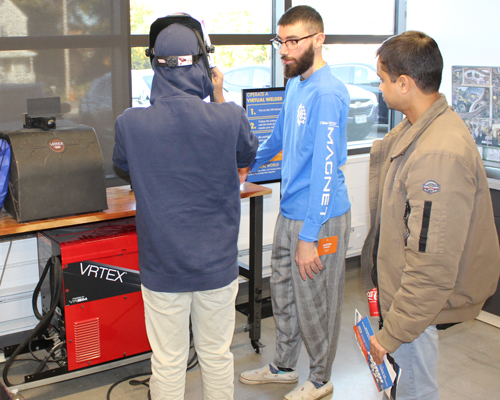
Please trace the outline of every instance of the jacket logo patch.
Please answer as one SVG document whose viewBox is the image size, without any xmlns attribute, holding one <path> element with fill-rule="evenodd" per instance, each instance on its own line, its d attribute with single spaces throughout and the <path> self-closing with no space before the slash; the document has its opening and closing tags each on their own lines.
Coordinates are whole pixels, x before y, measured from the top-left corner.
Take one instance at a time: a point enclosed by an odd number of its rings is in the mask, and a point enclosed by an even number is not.
<svg viewBox="0 0 500 400">
<path fill-rule="evenodd" d="M 431 194 L 435 193 L 440 191 L 440 185 L 436 182 L 432 180 L 430 180 L 423 184 L 423 190 L 428 193 Z"/>
<path fill-rule="evenodd" d="M 300 124 L 305 124 L 306 118 L 306 112 L 305 108 L 301 103 L 298 109 L 297 118 L 298 126 L 302 125 Z"/>
</svg>

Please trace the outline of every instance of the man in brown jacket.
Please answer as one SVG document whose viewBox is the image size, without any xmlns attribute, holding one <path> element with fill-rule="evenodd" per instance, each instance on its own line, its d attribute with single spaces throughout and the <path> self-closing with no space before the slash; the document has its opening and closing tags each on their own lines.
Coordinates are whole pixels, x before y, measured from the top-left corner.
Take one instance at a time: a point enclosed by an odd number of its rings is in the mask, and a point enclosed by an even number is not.
<svg viewBox="0 0 500 400">
<path fill-rule="evenodd" d="M 403 370 L 397 392 L 397 400 L 439 400 L 436 372 L 438 359 L 438 329 L 475 318 L 479 313 L 486 299 L 496 291 L 500 270 L 500 253 L 488 184 L 482 160 L 472 137 L 463 121 L 448 105 L 444 95 L 439 94 L 443 64 L 441 54 L 435 40 L 420 32 L 411 31 L 389 38 L 378 50 L 377 72 L 381 79 L 380 89 L 389 108 L 400 111 L 407 117 L 383 139 L 373 144 L 370 160 L 370 195 L 371 227 L 362 252 L 363 286 L 366 291 L 378 286 L 380 315 L 383 326 L 370 340 L 370 351 L 376 362 L 380 364 L 385 354 L 390 353 Z"/>
</svg>

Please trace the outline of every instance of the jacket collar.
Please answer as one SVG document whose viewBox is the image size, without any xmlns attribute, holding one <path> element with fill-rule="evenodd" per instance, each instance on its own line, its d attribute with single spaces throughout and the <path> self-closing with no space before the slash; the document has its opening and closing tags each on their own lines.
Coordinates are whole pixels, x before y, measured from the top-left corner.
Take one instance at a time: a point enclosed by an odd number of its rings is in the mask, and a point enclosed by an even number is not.
<svg viewBox="0 0 500 400">
<path fill-rule="evenodd" d="M 391 161 L 398 157 L 403 155 L 406 151 L 422 134 L 434 120 L 449 108 L 445 95 L 441 93 L 441 97 L 437 101 L 433 103 L 431 107 L 424 112 L 412 126 L 406 117 L 399 126 L 395 128 L 394 133 L 402 135 L 399 141 L 391 155 Z"/>
</svg>

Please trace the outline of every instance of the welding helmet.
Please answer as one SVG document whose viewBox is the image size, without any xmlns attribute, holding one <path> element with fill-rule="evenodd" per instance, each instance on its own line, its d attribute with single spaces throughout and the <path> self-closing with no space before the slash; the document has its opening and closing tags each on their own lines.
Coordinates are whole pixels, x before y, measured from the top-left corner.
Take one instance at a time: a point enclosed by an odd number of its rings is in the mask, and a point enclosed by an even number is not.
<svg viewBox="0 0 500 400">
<path fill-rule="evenodd" d="M 157 19 L 150 27 L 149 42 L 149 48 L 145 49 L 146 56 L 150 57 L 151 63 L 159 66 L 172 68 L 190 65 L 203 61 L 207 71 L 208 76 L 211 80 L 211 68 L 209 54 L 214 52 L 214 46 L 211 45 L 208 35 L 204 33 L 201 23 L 186 13 L 175 13 L 162 18 Z M 171 24 L 180 24 L 188 27 L 194 31 L 199 43 L 199 50 L 198 54 L 193 54 L 178 56 L 167 56 L 155 53 L 155 42 L 160 32 Z"/>
</svg>

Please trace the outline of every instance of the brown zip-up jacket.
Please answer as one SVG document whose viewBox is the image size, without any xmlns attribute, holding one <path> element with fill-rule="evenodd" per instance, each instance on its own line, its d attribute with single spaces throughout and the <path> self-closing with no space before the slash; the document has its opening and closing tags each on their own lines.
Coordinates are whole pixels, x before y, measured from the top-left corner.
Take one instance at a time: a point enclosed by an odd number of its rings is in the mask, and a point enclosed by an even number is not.
<svg viewBox="0 0 500 400">
<path fill-rule="evenodd" d="M 500 270 L 500 252 L 487 179 L 482 160 L 470 133 L 461 119 L 447 104 L 446 98 L 442 95 L 412 126 L 406 118 L 380 141 L 374 142 L 370 157 L 370 199 L 371 225 L 361 256 L 363 287 L 366 292 L 374 287 L 371 277 L 375 236 L 380 224 L 380 232 L 377 259 L 377 272 L 380 308 L 384 323 L 383 327 L 376 335 L 378 341 L 388 352 L 393 352 L 403 343 L 413 342 L 429 325 L 456 323 L 476 318 L 486 299 L 496 291 Z"/>
</svg>

